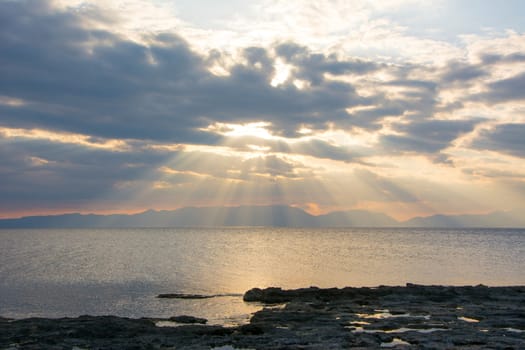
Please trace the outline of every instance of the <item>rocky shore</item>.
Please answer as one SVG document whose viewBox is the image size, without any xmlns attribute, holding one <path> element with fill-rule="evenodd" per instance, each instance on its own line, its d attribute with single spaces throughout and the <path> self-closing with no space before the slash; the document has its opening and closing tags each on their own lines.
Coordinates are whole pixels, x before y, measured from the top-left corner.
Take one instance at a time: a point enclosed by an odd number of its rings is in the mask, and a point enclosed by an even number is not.
<svg viewBox="0 0 525 350">
<path fill-rule="evenodd" d="M 14 320 L 0 318 L 0 349 L 222 349 L 342 349 L 346 348 L 365 349 L 389 348 L 410 349 L 525 349 L 525 287 L 496 287 L 476 286 L 456 287 L 408 285 L 404 287 L 396 287 L 321 289 L 313 287 L 294 290 L 283 290 L 279 288 L 253 289 L 244 294 L 244 301 L 260 303 L 265 307 L 253 315 L 249 324 L 231 327 L 204 324 L 206 320 L 184 315 L 175 316 L 167 320 L 150 318 L 134 319 L 111 316 L 88 316 L 55 319 L 33 318 Z M 159 327 L 161 322 L 177 322 L 177 327 Z"/>
</svg>

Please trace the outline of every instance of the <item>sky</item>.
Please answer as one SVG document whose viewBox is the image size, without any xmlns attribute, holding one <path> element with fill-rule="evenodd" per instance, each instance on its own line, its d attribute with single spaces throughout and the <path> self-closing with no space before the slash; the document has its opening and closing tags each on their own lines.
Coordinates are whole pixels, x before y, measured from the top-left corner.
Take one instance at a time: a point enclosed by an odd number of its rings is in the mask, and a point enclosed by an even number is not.
<svg viewBox="0 0 525 350">
<path fill-rule="evenodd" d="M 290 0 L 201 0 L 0 0 L 0 218 L 75 212 L 88 213 L 134 213 L 149 209 L 166 210 L 189 206 L 290 205 L 316 215 L 332 211 L 359 209 L 385 213 L 399 220 L 436 214 L 482 214 L 500 210 L 519 216 L 525 209 L 525 3 L 520 0 L 497 2 L 485 0 L 345 0 L 308 1 Z"/>
</svg>

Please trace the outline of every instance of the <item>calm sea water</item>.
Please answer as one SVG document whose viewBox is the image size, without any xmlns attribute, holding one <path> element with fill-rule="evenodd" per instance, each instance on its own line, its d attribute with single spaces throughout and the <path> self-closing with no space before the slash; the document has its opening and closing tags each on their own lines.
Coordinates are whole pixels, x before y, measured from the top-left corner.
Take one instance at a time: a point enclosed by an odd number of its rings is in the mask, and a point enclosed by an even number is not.
<svg viewBox="0 0 525 350">
<path fill-rule="evenodd" d="M 51 317 L 110 314 L 133 317 L 166 317 L 183 314 L 206 317 L 213 323 L 238 323 L 259 307 L 242 303 L 241 293 L 253 287 L 280 286 L 284 288 L 295 288 L 315 285 L 321 287 L 400 285 L 407 283 L 458 285 L 482 284 L 491 285 L 525 285 L 525 229 L 343 229 L 243 228 L 171 229 L 4 230 L 0 230 L 0 316 L 17 318 L 33 316 Z M 172 293 L 227 294 L 227 296 L 201 300 L 157 299 L 157 293 Z"/>
</svg>

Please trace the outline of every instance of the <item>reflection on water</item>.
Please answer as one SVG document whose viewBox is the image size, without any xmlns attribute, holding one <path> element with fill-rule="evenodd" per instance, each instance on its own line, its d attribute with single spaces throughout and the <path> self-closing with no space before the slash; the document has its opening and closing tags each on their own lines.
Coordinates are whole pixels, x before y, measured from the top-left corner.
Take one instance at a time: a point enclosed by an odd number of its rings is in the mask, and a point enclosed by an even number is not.
<svg viewBox="0 0 525 350">
<path fill-rule="evenodd" d="M 458 319 L 469 323 L 477 323 L 480 321 L 477 319 L 467 317 L 461 316 L 462 317 L 458 317 Z"/>
<path fill-rule="evenodd" d="M 198 300 L 169 300 L 155 298 L 160 293 L 229 294 L 241 293 L 253 287 L 280 286 L 284 288 L 295 288 L 315 285 L 321 287 L 400 285 L 407 283 L 461 285 L 469 284 L 504 285 L 525 284 L 525 230 L 449 229 L 355 229 L 212 228 L 206 229 L 129 229 L 43 230 L 0 230 L 0 315 L 13 317 L 94 314 L 114 314 L 124 316 L 168 317 L 185 313 L 214 320 L 227 318 L 240 319 L 258 308 L 244 303 L 239 296 Z"/>
<path fill-rule="evenodd" d="M 430 319 L 430 315 L 412 315 L 409 313 L 396 314 L 392 314 L 389 310 L 374 310 L 377 312 L 372 314 L 367 314 L 357 313 L 356 315 L 361 318 L 365 319 L 369 318 L 370 319 L 379 319 L 400 318 L 419 318 L 426 319 L 426 320 Z"/>
<path fill-rule="evenodd" d="M 380 347 L 387 348 L 397 347 L 398 346 L 411 345 L 410 343 L 398 338 L 394 338 L 391 342 L 385 342 L 381 343 Z"/>
<path fill-rule="evenodd" d="M 426 334 L 431 333 L 438 331 L 447 331 L 450 329 L 444 328 L 427 328 L 423 329 L 402 327 L 400 328 L 388 330 L 374 329 L 366 329 L 363 327 L 349 327 L 353 333 L 372 333 L 370 334 L 379 333 L 389 334 L 394 333 L 399 333 L 414 332 Z"/>
</svg>

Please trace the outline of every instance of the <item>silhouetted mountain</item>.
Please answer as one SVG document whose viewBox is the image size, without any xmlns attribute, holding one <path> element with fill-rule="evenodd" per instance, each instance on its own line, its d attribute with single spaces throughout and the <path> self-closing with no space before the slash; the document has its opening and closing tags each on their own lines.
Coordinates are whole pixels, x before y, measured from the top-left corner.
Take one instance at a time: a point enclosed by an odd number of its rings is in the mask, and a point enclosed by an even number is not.
<svg viewBox="0 0 525 350">
<path fill-rule="evenodd" d="M 325 227 L 388 227 L 399 226 L 399 222 L 389 216 L 382 213 L 378 213 L 361 210 L 354 210 L 352 211 L 343 211 L 333 212 L 323 215 L 317 216 L 316 219 L 318 226 Z"/>
<path fill-rule="evenodd" d="M 170 211 L 161 211 L 149 210 L 142 213 L 130 215 L 117 214 L 113 215 L 79 214 L 78 213 L 47 216 L 33 216 L 14 219 L 0 219 L 0 228 L 91 228 L 104 227 L 108 228 L 125 227 L 199 227 L 222 226 L 265 226 L 288 227 L 436 227 L 525 227 L 525 219 L 515 219 L 521 216 L 502 213 L 495 213 L 484 215 L 462 215 L 454 216 L 438 215 L 427 217 L 419 217 L 403 222 L 399 222 L 384 214 L 360 210 L 333 212 L 323 215 L 313 216 L 298 208 L 286 206 L 242 206 L 238 207 L 188 207 Z"/>
<path fill-rule="evenodd" d="M 300 209 L 286 206 L 242 206 L 238 207 L 209 207 L 201 208 L 187 207 L 171 212 L 171 220 L 168 226 L 283 226 L 312 226 L 315 222 L 315 217 L 307 213 Z"/>
<path fill-rule="evenodd" d="M 142 213 L 131 215 L 122 215 L 68 214 L 48 216 L 34 216 L 15 219 L 6 219 L 0 220 L 0 228 L 35 228 L 108 227 L 168 227 L 225 226 L 307 226 L 317 226 L 315 217 L 300 209 L 286 206 L 242 206 L 240 207 L 205 207 L 201 208 L 187 207 L 172 211 L 159 211 L 149 210 Z"/>
<path fill-rule="evenodd" d="M 496 212 L 482 215 L 437 215 L 426 217 L 416 217 L 402 223 L 402 226 L 413 227 L 493 227 L 525 227 L 525 217 L 521 216 L 516 213 Z"/>
</svg>

